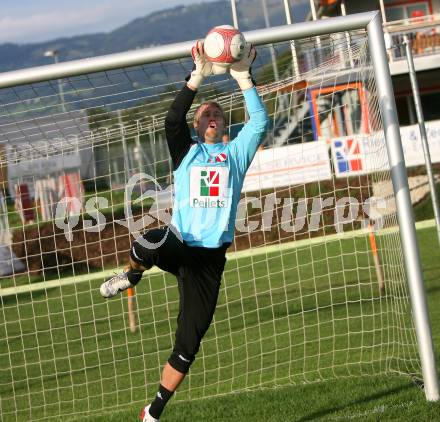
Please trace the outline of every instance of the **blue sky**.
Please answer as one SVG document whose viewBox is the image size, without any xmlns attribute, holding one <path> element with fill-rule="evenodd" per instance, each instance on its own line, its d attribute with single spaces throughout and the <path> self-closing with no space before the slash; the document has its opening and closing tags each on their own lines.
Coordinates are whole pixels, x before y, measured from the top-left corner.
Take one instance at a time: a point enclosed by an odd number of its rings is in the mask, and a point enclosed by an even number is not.
<svg viewBox="0 0 440 422">
<path fill-rule="evenodd" d="M 129 0 L 125 1 L 117 0 L 76 0 L 72 1 L 54 0 L 0 0 L 0 43 L 11 42 L 20 44 L 41 42 L 60 37 L 68 37 L 83 34 L 110 31 L 129 22 L 137 17 L 145 16 L 151 12 L 179 5 L 212 1 L 213 0 Z"/>
</svg>

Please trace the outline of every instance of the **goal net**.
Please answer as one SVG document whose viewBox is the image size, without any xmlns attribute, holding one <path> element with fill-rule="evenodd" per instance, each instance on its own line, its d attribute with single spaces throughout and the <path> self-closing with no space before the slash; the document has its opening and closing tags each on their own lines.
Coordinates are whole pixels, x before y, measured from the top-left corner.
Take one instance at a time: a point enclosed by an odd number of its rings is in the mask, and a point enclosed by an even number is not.
<svg viewBox="0 0 440 422">
<path fill-rule="evenodd" d="M 420 377 L 421 373 L 396 216 L 396 211 L 374 77 L 365 30 L 296 40 L 294 52 L 289 42 L 260 45 L 253 73 L 272 123 L 247 175 L 237 216 L 235 240 L 230 249 L 215 317 L 188 376 L 176 395 L 176 400 L 210 397 L 246 390 L 307 383 L 343 377 L 399 374 Z M 146 273 L 133 294 L 103 300 L 99 293 L 100 283 L 126 264 L 131 241 L 145 230 L 170 223 L 173 180 L 164 132 L 164 115 L 192 66 L 190 59 L 177 59 L 0 89 L 0 163 L 1 173 L 0 318 L 0 419 L 5 420 L 41 420 L 121 409 L 145 403 L 155 395 L 162 367 L 172 349 L 178 309 L 178 290 L 175 278 L 156 269 Z M 194 107 L 206 100 L 217 100 L 224 109 L 229 124 L 228 137 L 231 142 L 246 121 L 243 98 L 234 81 L 223 74 L 209 79 L 197 95 Z"/>
</svg>

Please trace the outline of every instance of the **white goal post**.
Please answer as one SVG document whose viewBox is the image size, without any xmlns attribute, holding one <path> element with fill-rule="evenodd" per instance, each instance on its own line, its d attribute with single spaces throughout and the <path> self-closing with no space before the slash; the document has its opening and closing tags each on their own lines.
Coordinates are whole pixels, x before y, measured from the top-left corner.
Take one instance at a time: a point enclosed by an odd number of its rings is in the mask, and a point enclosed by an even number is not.
<svg viewBox="0 0 440 422">
<path fill-rule="evenodd" d="M 386 52 L 381 20 L 378 13 L 368 24 L 367 29 L 370 41 L 370 51 L 378 87 L 381 115 L 383 121 L 392 181 L 397 203 L 397 212 L 404 256 L 405 265 L 410 291 L 413 314 L 422 364 L 422 368 L 425 385 L 425 392 L 427 400 L 436 401 L 440 399 L 439 385 L 430 323 L 429 319 L 417 238 L 404 158 L 391 77 Z"/>
<path fill-rule="evenodd" d="M 243 207 L 239 208 L 237 222 L 243 228 L 236 238 L 244 246 L 230 254 L 215 320 L 202 346 L 182 397 L 209 397 L 243 390 L 363 374 L 371 367 L 372 374 L 405 374 L 417 377 L 421 371 L 427 401 L 440 400 L 437 369 L 405 163 L 380 14 L 372 12 L 247 32 L 244 37 L 258 47 L 278 43 L 287 76 L 274 81 L 263 50 L 259 74 L 271 74 L 258 89 L 273 121 L 270 147 L 259 152 L 244 184 Z M 17 257 L 5 247 L 12 241 L 2 239 L 12 275 L 0 279 L 0 333 L 2 337 L 0 378 L 0 418 L 46 420 L 64 415 L 104 412 L 109 401 L 118 408 L 150 398 L 173 339 L 172 322 L 177 305 L 177 289 L 161 272 L 152 272 L 133 296 L 103 303 L 97 295 L 99 282 L 111 273 L 109 262 L 121 267 L 127 252 L 127 239 L 106 236 L 100 229 L 106 221 L 101 209 L 110 209 L 112 231 L 118 224 L 132 230 L 134 216 L 121 221 L 119 211 L 126 210 L 126 198 L 117 197 L 119 189 L 133 179 L 132 191 L 157 188 L 155 216 L 167 217 L 171 191 L 162 187 L 170 184 L 169 160 L 163 136 L 164 107 L 176 92 L 183 79 L 156 79 L 141 66 L 154 65 L 165 75 L 173 72 L 183 78 L 194 41 L 3 73 L 0 77 L 0 103 L 7 111 L 0 115 L 0 177 L 8 168 L 10 180 L 15 180 L 15 198 L 21 198 L 21 207 L 1 203 L 2 233 L 16 231 L 26 269 L 14 270 Z M 368 135 L 380 153 L 369 160 L 375 176 L 354 171 L 352 178 L 344 174 L 346 162 L 339 169 L 338 143 L 346 143 L 357 158 L 354 141 L 340 132 L 336 141 L 323 132 L 345 124 L 369 127 Z M 379 217 L 364 220 L 366 212 L 350 219 L 352 204 L 345 195 L 354 190 L 366 205 L 378 188 L 395 203 L 388 228 L 374 228 Z M 219 101 L 231 122 L 246 118 L 241 97 L 222 76 L 198 95 Z M 319 169 L 306 181 L 307 162 L 295 162 L 305 180 L 284 179 L 274 186 L 278 162 L 288 170 L 292 152 L 316 156 Z M 319 45 L 315 67 L 287 54 L 293 41 L 297 51 Z M 58 182 L 62 183 L 64 198 L 74 199 L 51 214 L 52 195 Z M 78 168 L 84 164 L 84 151 L 94 158 L 88 162 L 88 191 L 83 189 Z M 262 221 L 258 236 L 249 234 L 255 215 Z M 62 108 L 57 90 L 57 80 L 66 85 Z M 365 115 L 346 118 L 355 102 Z M 25 216 L 31 196 L 35 197 L 35 215 Z M 86 119 L 88 132 L 71 135 L 69 129 L 80 129 Z M 49 165 L 57 169 L 57 181 L 47 176 Z M 69 242 L 76 236 L 84 236 L 86 246 Z M 281 191 L 290 196 L 280 203 L 274 195 Z M 137 116 L 149 110 L 159 110 L 147 119 Z M 330 225 L 323 215 L 330 211 L 336 222 Z M 140 180 L 137 174 L 146 172 L 156 177 Z M 139 89 L 139 77 L 152 79 Z M 107 184 L 104 198 L 98 199 L 102 184 Z M 314 220 L 322 237 L 311 233 Z M 56 250 L 67 248 L 71 261 Z M 87 258 L 73 263 L 77 251 Z M 84 227 L 75 232 L 70 219 Z M 13 145 L 12 136 L 28 141 Z M 293 192 L 303 192 L 297 202 L 292 199 Z M 396 354 L 389 349 L 396 335 Z M 151 204 L 139 201 L 138 211 Z M 294 232 L 296 225 L 302 226 L 298 238 Z M 129 84 L 117 92 L 121 80 Z M 343 233 L 344 224 L 350 225 L 350 233 Z M 297 218 L 291 220 L 292 209 L 297 209 Z M 78 104 L 89 114 L 78 113 Z M 99 131 L 92 131 L 93 124 L 101 125 Z M 288 141 L 289 132 L 299 139 Z M 302 225 L 298 215 L 305 209 Z M 69 276 L 62 272 L 71 265 Z M 282 114 L 286 120 L 276 126 Z M 352 160 L 355 171 L 359 158 Z M 84 219 L 86 211 L 93 222 Z"/>
</svg>

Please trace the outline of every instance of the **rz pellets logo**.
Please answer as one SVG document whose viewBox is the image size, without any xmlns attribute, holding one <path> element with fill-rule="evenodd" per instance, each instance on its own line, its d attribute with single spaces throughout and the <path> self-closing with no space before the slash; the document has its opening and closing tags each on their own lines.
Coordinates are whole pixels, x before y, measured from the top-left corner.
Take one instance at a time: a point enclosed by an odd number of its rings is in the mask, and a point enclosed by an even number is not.
<svg viewBox="0 0 440 422">
<path fill-rule="evenodd" d="M 194 208 L 226 208 L 229 204 L 228 200 L 229 190 L 228 185 L 229 175 L 229 171 L 227 167 L 220 167 L 216 168 L 210 167 L 199 168 L 196 166 L 192 166 L 190 174 L 190 206 Z"/>
<path fill-rule="evenodd" d="M 203 170 L 200 174 L 200 196 L 219 196 L 219 189 L 220 181 L 219 183 L 220 178 L 219 171 L 210 171 L 212 170 L 207 171 Z"/>
</svg>

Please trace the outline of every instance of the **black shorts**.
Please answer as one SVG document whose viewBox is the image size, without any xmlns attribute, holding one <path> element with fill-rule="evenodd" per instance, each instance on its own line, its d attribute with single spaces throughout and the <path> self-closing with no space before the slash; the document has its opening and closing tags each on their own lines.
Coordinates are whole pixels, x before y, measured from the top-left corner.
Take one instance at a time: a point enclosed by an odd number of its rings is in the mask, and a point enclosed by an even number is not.
<svg viewBox="0 0 440 422">
<path fill-rule="evenodd" d="M 175 344 L 173 351 L 168 361 L 172 367 L 182 373 L 187 373 L 199 349 L 201 340 L 208 329 L 212 320 L 218 297 L 221 279 L 226 260 L 225 254 L 229 243 L 214 249 L 199 247 L 191 247 L 177 238 L 171 230 L 165 229 L 153 229 L 141 236 L 151 245 L 161 245 L 154 248 L 143 245 L 138 239 L 134 241 L 130 253 L 131 259 L 148 269 L 155 265 L 165 271 L 173 274 L 177 277 L 180 297 Z"/>
</svg>

